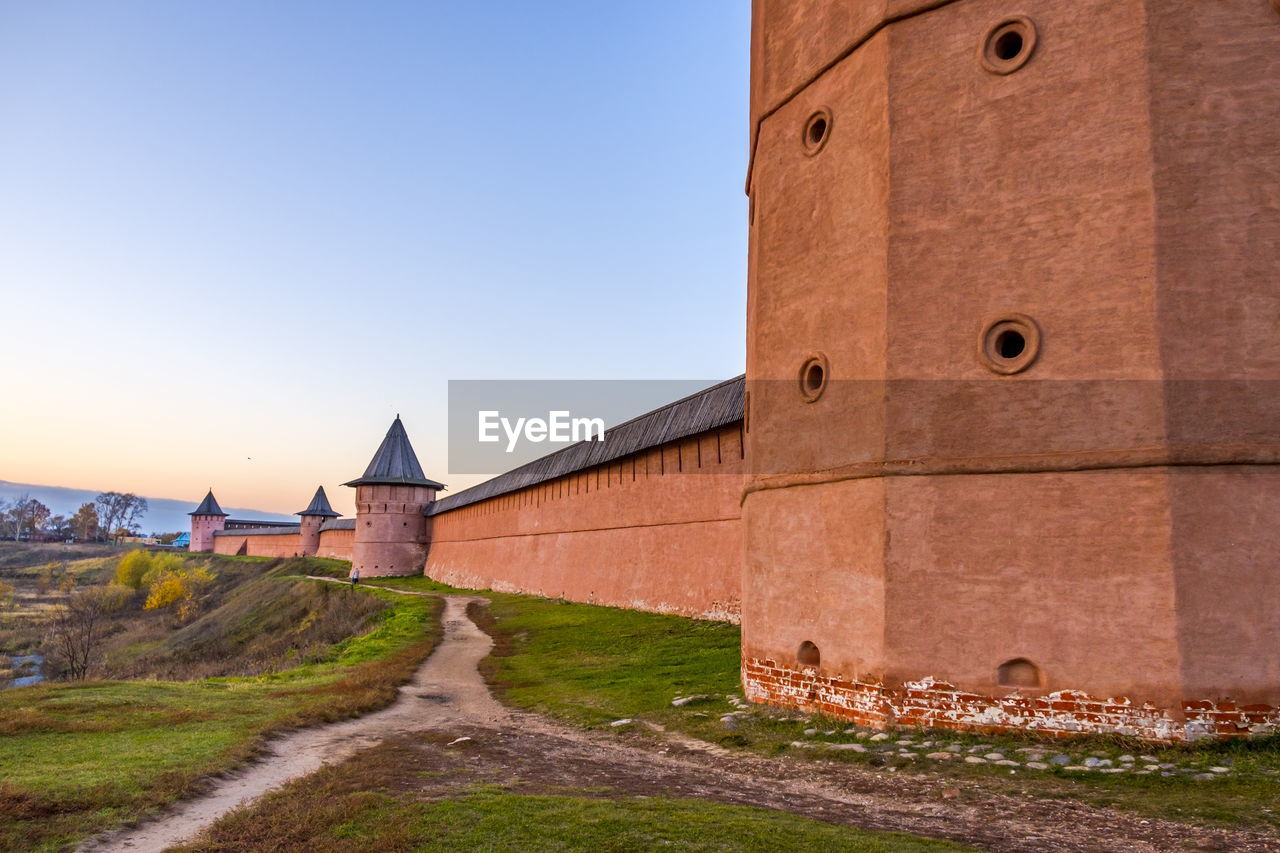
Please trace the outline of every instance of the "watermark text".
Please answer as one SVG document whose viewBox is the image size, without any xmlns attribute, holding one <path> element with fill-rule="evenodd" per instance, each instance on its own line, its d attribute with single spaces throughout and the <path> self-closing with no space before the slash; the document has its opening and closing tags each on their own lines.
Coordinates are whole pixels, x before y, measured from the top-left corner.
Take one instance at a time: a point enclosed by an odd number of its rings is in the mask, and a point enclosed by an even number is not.
<svg viewBox="0 0 1280 853">
<path fill-rule="evenodd" d="M 550 410 L 547 418 L 533 417 L 519 417 L 514 420 L 504 417 L 496 410 L 480 410 L 478 414 L 478 441 L 482 443 L 496 443 L 501 441 L 504 433 L 507 441 L 506 452 L 513 453 L 522 436 L 526 441 L 537 443 L 548 441 L 555 443 L 577 442 L 589 440 L 604 441 L 605 424 L 602 418 L 573 417 L 568 410 Z"/>
</svg>

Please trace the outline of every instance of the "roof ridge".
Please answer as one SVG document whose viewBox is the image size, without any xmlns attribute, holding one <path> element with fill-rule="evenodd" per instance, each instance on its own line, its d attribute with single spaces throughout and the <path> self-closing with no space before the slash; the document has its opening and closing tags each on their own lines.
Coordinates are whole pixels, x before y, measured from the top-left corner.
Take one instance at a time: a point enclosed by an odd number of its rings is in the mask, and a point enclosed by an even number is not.
<svg viewBox="0 0 1280 853">
<path fill-rule="evenodd" d="M 294 514 L 302 516 L 317 516 L 329 518 L 333 518 L 340 517 L 340 514 L 333 510 L 328 499 L 323 486 L 319 486 L 308 507 Z"/>
<path fill-rule="evenodd" d="M 228 516 L 220 507 L 210 488 L 207 494 L 203 500 L 193 512 L 188 513 L 188 515 L 195 516 L 199 515 Z"/>
<path fill-rule="evenodd" d="M 443 484 L 426 477 L 398 414 L 362 476 L 342 485 L 351 486 L 384 484 L 389 485 L 415 485 L 438 489 L 446 488 Z"/>
</svg>

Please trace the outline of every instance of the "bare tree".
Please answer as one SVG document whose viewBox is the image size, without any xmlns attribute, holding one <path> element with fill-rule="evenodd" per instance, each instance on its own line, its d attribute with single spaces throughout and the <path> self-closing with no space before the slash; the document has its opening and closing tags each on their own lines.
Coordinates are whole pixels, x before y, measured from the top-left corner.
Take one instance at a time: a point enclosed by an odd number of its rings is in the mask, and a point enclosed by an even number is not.
<svg viewBox="0 0 1280 853">
<path fill-rule="evenodd" d="M 100 527 L 109 538 L 116 528 L 123 509 L 121 501 L 123 494 L 111 491 L 98 494 L 95 500 L 95 505 Z"/>
<path fill-rule="evenodd" d="M 136 534 L 140 527 L 139 522 L 149 509 L 148 503 L 145 498 L 132 494 L 126 494 L 127 503 L 121 522 L 121 526 L 129 530 L 131 534 Z"/>
<path fill-rule="evenodd" d="M 46 640 L 52 660 L 61 666 L 72 680 L 83 680 L 97 660 L 107 624 L 108 615 L 119 607 L 119 592 L 106 587 L 90 587 L 70 594 L 66 602 L 51 608 L 46 623 Z"/>
<path fill-rule="evenodd" d="M 112 491 L 99 494 L 95 500 L 96 509 L 101 528 L 110 536 L 117 538 L 121 529 L 131 530 L 135 528 L 139 520 L 149 509 L 146 499 L 131 493 L 121 493 Z"/>
<path fill-rule="evenodd" d="M 24 533 L 33 533 L 49 519 L 51 512 L 47 506 L 37 500 L 30 498 L 29 494 L 24 493 L 8 504 L 3 514 L 7 529 L 15 540 L 21 539 Z"/>
</svg>

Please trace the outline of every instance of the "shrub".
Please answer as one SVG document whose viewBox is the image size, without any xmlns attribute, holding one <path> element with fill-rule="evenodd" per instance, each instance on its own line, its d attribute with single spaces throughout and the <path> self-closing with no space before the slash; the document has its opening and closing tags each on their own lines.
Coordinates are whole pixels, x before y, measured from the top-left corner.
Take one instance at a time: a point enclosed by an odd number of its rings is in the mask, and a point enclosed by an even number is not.
<svg viewBox="0 0 1280 853">
<path fill-rule="evenodd" d="M 133 550 L 121 557 L 116 569 L 115 582 L 136 590 L 143 588 L 145 576 L 153 569 L 153 561 L 150 553 L 144 550 Z"/>
<path fill-rule="evenodd" d="M 185 568 L 185 563 L 180 555 L 174 554 L 152 553 L 149 557 L 149 567 L 142 577 L 141 588 L 151 589 L 165 575 L 175 573 L 182 573 Z"/>
<path fill-rule="evenodd" d="M 214 580 L 214 576 L 203 566 L 192 569 L 183 568 L 179 559 L 177 568 L 166 568 L 154 573 L 153 578 L 150 582 L 149 593 L 144 606 L 146 610 L 161 609 L 176 605 L 176 614 L 179 622 L 185 622 L 195 615 L 197 608 L 197 596 L 210 583 Z"/>
</svg>

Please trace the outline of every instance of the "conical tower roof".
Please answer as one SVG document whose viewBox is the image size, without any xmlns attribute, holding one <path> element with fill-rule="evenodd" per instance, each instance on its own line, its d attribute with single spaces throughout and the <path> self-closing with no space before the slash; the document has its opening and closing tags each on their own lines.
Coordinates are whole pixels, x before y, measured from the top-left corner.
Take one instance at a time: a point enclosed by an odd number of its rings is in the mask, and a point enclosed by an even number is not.
<svg viewBox="0 0 1280 853">
<path fill-rule="evenodd" d="M 227 516 L 227 513 L 223 512 L 210 489 L 206 496 L 194 512 L 187 513 L 192 516 L 202 515 L 215 516 Z"/>
<path fill-rule="evenodd" d="M 329 518 L 335 518 L 340 517 L 340 514 L 334 511 L 331 506 L 328 499 L 323 486 L 319 486 L 312 500 L 307 508 L 295 514 L 302 516 L 317 516 Z"/>
<path fill-rule="evenodd" d="M 440 489 L 446 488 L 442 483 L 426 478 L 398 414 L 387 434 L 361 478 L 343 484 L 347 486 L 372 485 L 414 485 Z"/>
</svg>

